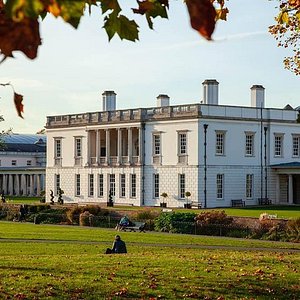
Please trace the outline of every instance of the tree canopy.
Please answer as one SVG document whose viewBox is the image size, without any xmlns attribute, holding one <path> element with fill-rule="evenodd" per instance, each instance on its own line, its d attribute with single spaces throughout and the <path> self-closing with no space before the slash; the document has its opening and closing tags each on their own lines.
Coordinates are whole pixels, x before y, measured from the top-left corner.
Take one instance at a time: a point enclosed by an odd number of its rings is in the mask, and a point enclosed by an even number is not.
<svg viewBox="0 0 300 300">
<path fill-rule="evenodd" d="M 13 51 L 21 51 L 30 59 L 36 58 L 39 46 L 42 44 L 40 34 L 40 23 L 50 14 L 57 18 L 61 18 L 75 28 L 77 28 L 83 16 L 87 10 L 91 14 L 91 7 L 100 8 L 103 18 L 103 27 L 107 34 L 109 41 L 117 34 L 121 40 L 137 41 L 139 38 L 139 26 L 135 19 L 130 19 L 124 14 L 121 6 L 118 0 L 0 0 L 0 62 L 4 60 L 8 57 L 13 57 Z M 269 27 L 269 31 L 278 41 L 278 46 L 290 49 L 293 55 L 284 58 L 284 67 L 300 76 L 300 0 L 272 0 L 278 7 L 278 15 L 274 17 L 275 23 Z M 224 0 L 184 0 L 189 14 L 191 27 L 198 32 L 204 39 L 211 40 L 215 28 L 215 24 L 220 20 L 227 20 L 227 16 L 229 11 Z M 154 19 L 158 17 L 164 18 L 168 18 L 168 14 L 169 6 L 171 1 L 167 0 L 130 0 L 132 4 L 132 9 L 133 15 L 143 15 L 145 18 L 150 29 L 153 29 L 154 23 Z M 22 102 L 23 96 L 18 94 L 14 90 L 14 100 L 17 110 L 19 116 L 22 117 L 23 106 Z M 2 86 L 10 85 L 1 83 Z"/>
</svg>

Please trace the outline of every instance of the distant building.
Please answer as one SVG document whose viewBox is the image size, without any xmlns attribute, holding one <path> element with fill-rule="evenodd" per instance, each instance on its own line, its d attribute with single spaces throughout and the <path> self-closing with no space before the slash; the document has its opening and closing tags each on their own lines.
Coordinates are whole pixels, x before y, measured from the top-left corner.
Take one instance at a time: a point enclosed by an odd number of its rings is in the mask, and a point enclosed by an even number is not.
<svg viewBox="0 0 300 300">
<path fill-rule="evenodd" d="M 46 135 L 14 134 L 10 134 L 8 135 L 3 135 L 2 138 L 4 142 L 4 147 L 0 149 L 0 192 L 2 192 L 6 195 L 25 196 L 39 196 L 41 192 L 45 189 L 45 179 L 46 157 Z"/>
<path fill-rule="evenodd" d="M 46 125 L 47 143 L 47 202 L 50 188 L 56 193 L 60 187 L 64 190 L 64 201 L 69 202 L 86 202 L 106 203 L 110 192 L 115 203 L 126 203 L 139 206 L 158 206 L 162 200 L 161 193 L 168 193 L 166 201 L 170 207 L 183 207 L 186 202 L 185 195 L 187 191 L 191 193 L 190 200 L 197 203 L 201 203 L 203 207 L 230 207 L 232 199 L 243 199 L 248 206 L 257 204 L 259 198 L 269 198 L 274 203 L 291 204 L 295 203 L 300 204 L 300 126 L 296 120 L 299 113 L 290 106 L 284 109 L 265 108 L 265 94 L 263 85 L 255 85 L 251 87 L 251 107 L 219 105 L 218 93 L 218 81 L 206 79 L 203 83 L 203 99 L 197 103 L 171 106 L 169 96 L 162 94 L 157 97 L 157 107 L 116 110 L 116 94 L 112 91 L 104 92 L 102 101 L 105 111 L 55 116 L 48 116 Z"/>
</svg>

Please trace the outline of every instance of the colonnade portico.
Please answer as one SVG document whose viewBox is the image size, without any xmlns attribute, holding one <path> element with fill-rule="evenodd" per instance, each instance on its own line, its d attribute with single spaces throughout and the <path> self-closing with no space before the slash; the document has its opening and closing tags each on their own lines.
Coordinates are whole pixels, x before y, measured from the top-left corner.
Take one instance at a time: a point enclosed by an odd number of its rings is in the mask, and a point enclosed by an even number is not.
<svg viewBox="0 0 300 300">
<path fill-rule="evenodd" d="M 129 127 L 125 128 L 109 128 L 88 130 L 87 148 L 88 158 L 87 160 L 89 165 L 115 166 L 122 165 L 138 165 L 142 164 L 142 157 L 141 153 L 142 145 L 142 132 L 141 127 Z"/>
<path fill-rule="evenodd" d="M 41 196 L 41 191 L 45 189 L 45 174 L 36 173 L 32 174 L 28 173 L 15 173 L 17 172 L 11 173 L 7 172 L 0 175 L 0 187 L 1 191 L 6 195 L 15 196 Z"/>
</svg>

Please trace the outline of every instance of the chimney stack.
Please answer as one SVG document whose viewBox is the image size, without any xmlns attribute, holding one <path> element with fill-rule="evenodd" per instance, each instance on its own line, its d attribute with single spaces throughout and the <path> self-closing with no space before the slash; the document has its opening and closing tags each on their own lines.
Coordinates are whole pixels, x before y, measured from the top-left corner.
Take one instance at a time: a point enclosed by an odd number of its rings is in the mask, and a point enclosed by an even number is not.
<svg viewBox="0 0 300 300">
<path fill-rule="evenodd" d="M 207 80 L 206 80 L 202 83 L 203 87 L 203 103 L 206 104 L 218 105 L 218 87 L 219 83 L 217 80 L 213 79 L 209 79 Z"/>
<path fill-rule="evenodd" d="M 251 107 L 264 108 L 265 106 L 265 88 L 261 85 L 253 85 L 251 88 Z"/>
<path fill-rule="evenodd" d="M 164 94 L 160 94 L 157 98 L 157 107 L 162 107 L 171 105 L 170 104 L 170 100 L 169 96 Z"/>
<path fill-rule="evenodd" d="M 102 101 L 102 110 L 105 111 L 112 111 L 116 110 L 116 93 L 113 91 L 104 91 L 102 95 L 103 96 Z"/>
</svg>

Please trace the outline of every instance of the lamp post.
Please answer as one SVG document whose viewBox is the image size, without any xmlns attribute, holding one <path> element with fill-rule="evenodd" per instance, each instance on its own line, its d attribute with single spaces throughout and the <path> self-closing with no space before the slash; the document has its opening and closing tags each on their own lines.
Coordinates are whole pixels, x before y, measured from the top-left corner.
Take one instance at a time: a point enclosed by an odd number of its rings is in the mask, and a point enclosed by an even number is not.
<svg viewBox="0 0 300 300">
<path fill-rule="evenodd" d="M 203 125 L 204 129 L 204 208 L 207 208 L 207 132 L 208 124 L 205 124 Z"/>
</svg>

